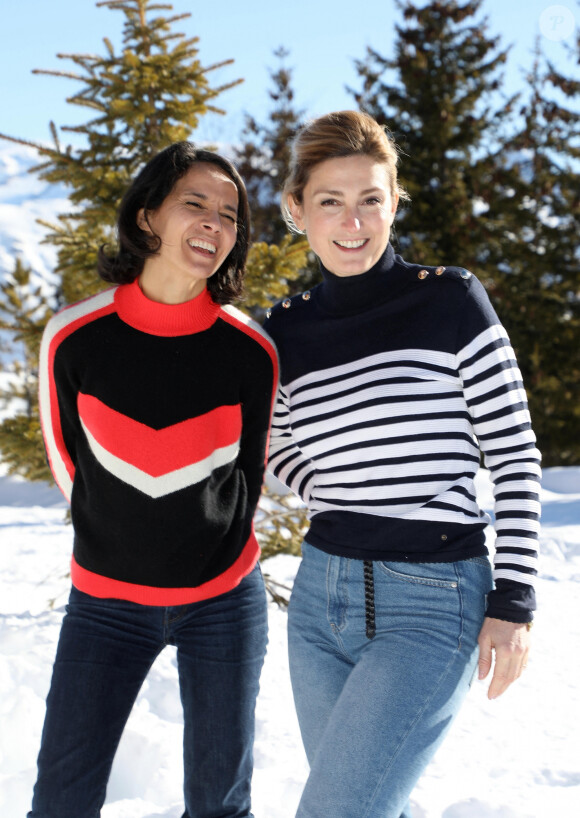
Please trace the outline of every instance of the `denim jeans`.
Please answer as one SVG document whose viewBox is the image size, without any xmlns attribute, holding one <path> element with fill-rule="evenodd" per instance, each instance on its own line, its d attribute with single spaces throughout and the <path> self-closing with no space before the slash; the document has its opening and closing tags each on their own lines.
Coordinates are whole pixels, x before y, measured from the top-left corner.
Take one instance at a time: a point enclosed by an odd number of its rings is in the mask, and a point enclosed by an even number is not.
<svg viewBox="0 0 580 818">
<path fill-rule="evenodd" d="M 297 575 L 289 607 L 289 648 L 292 685 L 301 732 L 311 770 L 296 814 L 297 818 L 407 818 L 411 815 L 408 801 L 411 791 L 445 735 L 472 682 L 478 659 L 477 640 L 484 616 L 485 596 L 492 589 L 491 568 L 486 557 L 451 563 L 415 564 L 411 563 L 373 562 L 377 634 L 370 640 L 365 633 L 365 595 L 362 561 L 328 555 L 304 542 L 303 559 Z"/>
<path fill-rule="evenodd" d="M 261 570 L 257 567 L 236 588 L 225 594 L 197 603 L 175 607 L 152 607 L 119 600 L 93 598 L 73 588 L 60 634 L 38 760 L 38 775 L 30 818 L 99 818 L 113 759 L 132 707 L 154 659 L 166 645 L 176 645 L 180 691 L 184 717 L 184 818 L 244 818 L 251 816 L 250 787 L 253 763 L 254 712 L 267 638 L 267 605 Z"/>
</svg>

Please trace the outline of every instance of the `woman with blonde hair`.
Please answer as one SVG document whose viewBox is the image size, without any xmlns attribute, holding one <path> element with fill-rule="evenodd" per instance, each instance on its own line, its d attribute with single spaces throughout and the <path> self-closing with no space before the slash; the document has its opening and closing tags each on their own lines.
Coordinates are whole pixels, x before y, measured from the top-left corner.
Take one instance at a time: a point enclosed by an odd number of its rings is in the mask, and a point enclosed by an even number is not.
<svg viewBox="0 0 580 818">
<path fill-rule="evenodd" d="M 397 181 L 397 150 L 389 135 L 369 115 L 348 110 L 320 117 L 304 127 L 295 140 L 291 169 L 283 191 L 283 209 L 290 229 L 304 233 L 320 261 L 323 281 L 311 290 L 277 304 L 265 325 L 280 355 L 281 383 L 273 424 L 269 460 L 271 471 L 307 503 L 310 524 L 289 608 L 289 648 L 293 689 L 302 735 L 311 770 L 297 813 L 297 818 L 408 818 L 410 793 L 454 719 L 477 669 L 484 679 L 496 659 L 488 697 L 500 696 L 526 667 L 534 599 L 539 511 L 538 488 L 540 465 L 520 374 L 506 334 L 481 284 L 469 271 L 440 260 L 433 267 L 410 263 L 395 254 L 389 239 L 399 200 L 405 195 Z M 482 452 L 495 486 L 495 569 L 493 578 L 484 536 L 490 517 L 478 507 L 474 483 Z"/>
</svg>

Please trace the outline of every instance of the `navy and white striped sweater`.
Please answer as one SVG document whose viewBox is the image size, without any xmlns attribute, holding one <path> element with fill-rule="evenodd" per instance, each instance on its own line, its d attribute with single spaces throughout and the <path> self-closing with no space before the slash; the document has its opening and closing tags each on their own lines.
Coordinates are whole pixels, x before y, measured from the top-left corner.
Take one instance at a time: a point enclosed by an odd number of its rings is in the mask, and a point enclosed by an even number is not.
<svg viewBox="0 0 580 818">
<path fill-rule="evenodd" d="M 491 520 L 477 505 L 474 483 L 481 453 L 494 481 L 496 544 L 494 579 L 497 587 L 489 596 L 487 615 L 516 622 L 530 621 L 535 605 L 534 590 L 539 522 L 540 454 L 536 448 L 521 377 L 507 334 L 498 319 L 479 280 L 461 268 L 423 267 L 405 262 L 389 245 L 382 259 L 366 274 L 340 278 L 323 269 L 324 282 L 309 292 L 279 303 L 264 325 L 278 347 L 282 377 L 271 435 L 269 468 L 307 503 L 311 524 L 308 541 L 328 553 L 359 559 L 420 562 L 453 561 L 486 554 L 484 529 Z"/>
</svg>

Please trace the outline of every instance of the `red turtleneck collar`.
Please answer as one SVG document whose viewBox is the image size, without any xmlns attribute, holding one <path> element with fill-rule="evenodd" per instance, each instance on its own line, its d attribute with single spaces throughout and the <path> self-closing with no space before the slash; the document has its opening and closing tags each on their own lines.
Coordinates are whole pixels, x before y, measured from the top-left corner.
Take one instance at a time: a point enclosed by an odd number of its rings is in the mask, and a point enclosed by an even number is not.
<svg viewBox="0 0 580 818">
<path fill-rule="evenodd" d="M 149 334 L 170 337 L 191 334 L 206 330 L 215 322 L 221 307 L 213 301 L 207 289 L 191 300 L 180 304 L 170 305 L 153 301 L 146 297 L 139 287 L 138 279 L 130 284 L 122 285 L 117 288 L 115 295 L 115 303 L 119 317 L 127 324 L 138 330 Z"/>
</svg>

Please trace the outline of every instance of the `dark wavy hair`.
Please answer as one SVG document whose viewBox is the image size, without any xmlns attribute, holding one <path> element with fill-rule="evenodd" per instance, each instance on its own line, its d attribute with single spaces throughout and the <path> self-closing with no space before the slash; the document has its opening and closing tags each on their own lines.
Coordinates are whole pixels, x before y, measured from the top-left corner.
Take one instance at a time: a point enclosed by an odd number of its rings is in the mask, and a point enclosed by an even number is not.
<svg viewBox="0 0 580 818">
<path fill-rule="evenodd" d="M 139 210 L 154 211 L 158 209 L 173 189 L 178 180 L 184 176 L 192 166 L 201 161 L 218 166 L 235 183 L 238 193 L 237 234 L 234 247 L 219 269 L 207 280 L 207 288 L 214 302 L 225 305 L 242 295 L 245 268 L 250 238 L 250 216 L 247 193 L 243 180 L 231 162 L 220 155 L 211 151 L 199 149 L 191 142 L 183 141 L 171 145 L 154 156 L 139 172 L 122 199 L 117 216 L 117 227 L 119 247 L 117 254 L 109 255 L 102 246 L 98 258 L 98 274 L 105 281 L 116 284 L 131 283 L 142 273 L 146 259 L 156 254 L 161 246 L 161 238 L 141 229 L 137 222 Z"/>
</svg>

